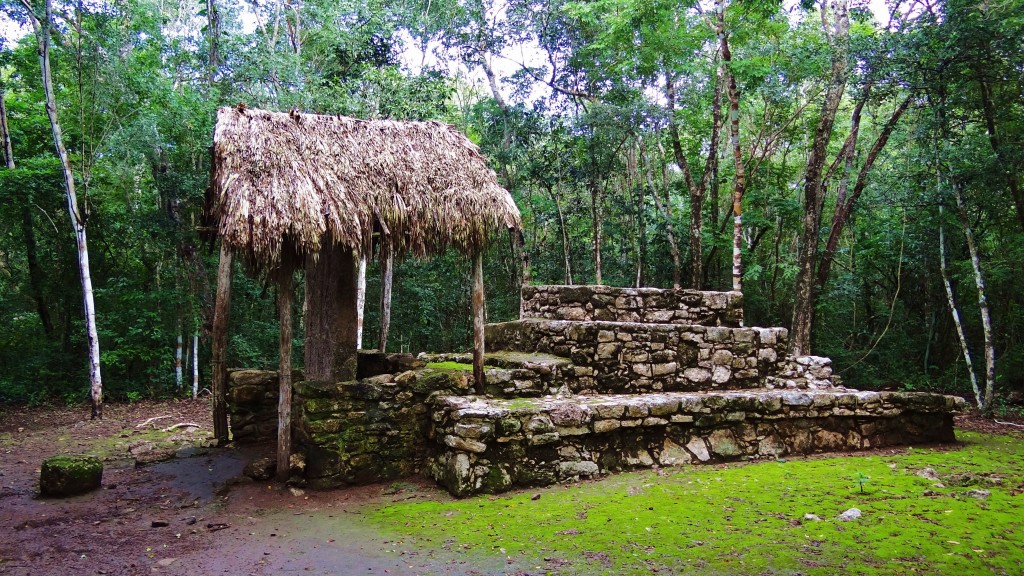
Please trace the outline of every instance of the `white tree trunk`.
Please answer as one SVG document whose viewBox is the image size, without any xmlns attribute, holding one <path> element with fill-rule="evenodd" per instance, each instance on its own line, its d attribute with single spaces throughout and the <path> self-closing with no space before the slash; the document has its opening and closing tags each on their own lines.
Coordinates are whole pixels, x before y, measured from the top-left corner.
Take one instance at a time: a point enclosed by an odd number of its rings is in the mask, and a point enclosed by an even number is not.
<svg viewBox="0 0 1024 576">
<path fill-rule="evenodd" d="M 364 316 L 366 293 L 366 279 L 367 257 L 363 255 L 359 259 L 358 276 L 356 297 L 357 303 L 357 329 L 356 346 L 357 350 L 363 348 L 363 338 Z"/>
<path fill-rule="evenodd" d="M 197 399 L 199 388 L 199 333 L 196 329 L 192 339 L 192 398 Z"/>
<path fill-rule="evenodd" d="M 954 293 L 948 276 L 944 244 L 944 227 L 941 221 L 942 209 L 940 204 L 939 246 L 940 264 L 940 271 L 945 289 L 947 300 L 958 336 L 978 408 L 981 409 L 983 405 L 983 399 L 979 388 L 970 353 L 958 310 L 955 304 Z"/>
<path fill-rule="evenodd" d="M 182 336 L 183 326 L 179 320 L 176 340 L 175 359 L 175 368 L 176 390 L 180 391 L 183 387 L 183 334 Z"/>
<path fill-rule="evenodd" d="M 102 381 L 100 367 L 100 352 L 87 244 L 86 223 L 79 209 L 75 189 L 74 176 L 69 156 L 65 147 L 57 113 L 50 63 L 50 29 L 52 25 L 50 0 L 44 0 L 44 14 L 41 20 L 29 0 L 20 0 L 26 9 L 36 37 L 45 97 L 45 107 L 50 123 L 55 147 L 62 166 L 67 207 L 76 241 L 79 269 L 83 295 L 83 302 L 89 357 L 90 394 L 92 406 L 92 419 L 102 418 Z"/>
<path fill-rule="evenodd" d="M 983 329 L 986 366 L 985 377 L 985 390 L 983 396 L 982 408 L 983 412 L 990 412 L 993 406 L 995 382 L 995 353 L 989 308 L 987 303 L 985 283 L 981 268 L 978 250 L 959 186 L 955 181 L 952 186 L 957 206 L 957 213 L 960 220 L 968 247 L 978 293 L 978 301 Z"/>
</svg>

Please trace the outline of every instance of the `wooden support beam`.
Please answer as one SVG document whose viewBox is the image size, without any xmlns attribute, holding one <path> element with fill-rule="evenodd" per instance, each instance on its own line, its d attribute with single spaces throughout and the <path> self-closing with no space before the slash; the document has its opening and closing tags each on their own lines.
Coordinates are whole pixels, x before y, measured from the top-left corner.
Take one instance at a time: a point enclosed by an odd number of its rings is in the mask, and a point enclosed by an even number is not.
<svg viewBox="0 0 1024 576">
<path fill-rule="evenodd" d="M 392 296 L 393 274 L 393 253 L 390 244 L 390 237 L 385 237 L 381 244 L 381 272 L 382 280 L 380 326 L 379 329 L 378 348 L 381 353 L 386 352 L 390 325 Z"/>
<path fill-rule="evenodd" d="M 280 326 L 279 355 L 279 385 L 277 465 L 276 472 L 277 480 L 283 482 L 288 480 L 290 469 L 291 441 L 292 369 L 291 357 L 292 353 L 292 327 L 293 275 L 289 273 L 279 279 L 278 314 Z"/>
<path fill-rule="evenodd" d="M 228 443 L 228 424 L 226 400 L 227 388 L 227 370 L 225 362 L 228 337 L 228 328 L 230 308 L 233 256 L 227 244 L 222 241 L 220 251 L 216 297 L 214 313 L 212 339 L 212 387 L 214 436 L 219 446 Z"/>
<path fill-rule="evenodd" d="M 485 312 L 484 314 L 485 300 L 483 278 L 483 257 L 482 250 L 478 250 L 474 255 L 472 282 L 472 298 L 474 337 L 473 362 L 474 386 L 477 394 L 483 394 L 485 389 L 484 356 L 485 351 L 484 334 Z"/>
</svg>

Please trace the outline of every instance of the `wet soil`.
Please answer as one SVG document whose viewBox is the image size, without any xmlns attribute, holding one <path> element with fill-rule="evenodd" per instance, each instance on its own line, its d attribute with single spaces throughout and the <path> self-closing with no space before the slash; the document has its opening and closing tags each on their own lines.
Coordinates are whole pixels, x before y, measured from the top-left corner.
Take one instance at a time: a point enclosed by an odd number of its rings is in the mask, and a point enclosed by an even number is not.
<svg viewBox="0 0 1024 576">
<path fill-rule="evenodd" d="M 272 446 L 211 448 L 209 401 L 203 399 L 108 406 L 103 421 L 89 421 L 87 408 L 0 409 L 0 555 L 0 575 L 79 575 L 198 574 L 263 575 L 289 573 L 314 574 L 474 574 L 497 573 L 466 564 L 464 559 L 438 556 L 388 539 L 360 520 L 360 510 L 369 504 L 412 498 L 449 498 L 430 484 L 416 479 L 396 490 L 388 484 L 333 491 L 306 491 L 271 482 L 257 483 L 241 475 L 246 462 L 268 454 Z M 42 460 L 57 453 L 99 453 L 106 457 L 102 489 L 80 496 L 60 499 L 38 498 L 38 475 Z M 135 441 L 149 430 L 181 423 L 199 424 L 171 437 L 172 442 Z"/>
</svg>

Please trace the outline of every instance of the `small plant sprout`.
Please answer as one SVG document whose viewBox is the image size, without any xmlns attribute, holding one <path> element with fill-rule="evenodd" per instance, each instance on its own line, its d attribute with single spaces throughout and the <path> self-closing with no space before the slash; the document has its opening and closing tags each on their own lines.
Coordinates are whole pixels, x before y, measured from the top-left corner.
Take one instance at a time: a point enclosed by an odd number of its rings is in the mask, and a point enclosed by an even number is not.
<svg viewBox="0 0 1024 576">
<path fill-rule="evenodd" d="M 858 484 L 860 493 L 864 494 L 864 484 L 870 481 L 871 477 L 863 473 L 858 471 L 853 476 L 854 481 Z"/>
</svg>

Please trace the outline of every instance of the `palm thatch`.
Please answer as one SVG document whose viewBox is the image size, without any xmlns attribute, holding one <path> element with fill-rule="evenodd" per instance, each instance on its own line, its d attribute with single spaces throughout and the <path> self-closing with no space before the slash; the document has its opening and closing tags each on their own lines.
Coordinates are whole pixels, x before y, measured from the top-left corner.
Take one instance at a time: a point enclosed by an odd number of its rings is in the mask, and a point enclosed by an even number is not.
<svg viewBox="0 0 1024 576">
<path fill-rule="evenodd" d="M 452 247 L 468 252 L 481 249 L 494 231 L 521 229 L 520 214 L 509 193 L 500 186 L 475 145 L 451 126 L 435 122 L 366 121 L 347 117 L 265 111 L 241 107 L 219 109 L 214 139 L 210 213 L 221 240 L 261 269 L 277 268 L 293 254 L 319 254 L 322 242 L 329 241 L 349 247 L 358 254 L 367 254 L 374 232 L 387 236 L 395 254 L 423 257 Z"/>
</svg>

